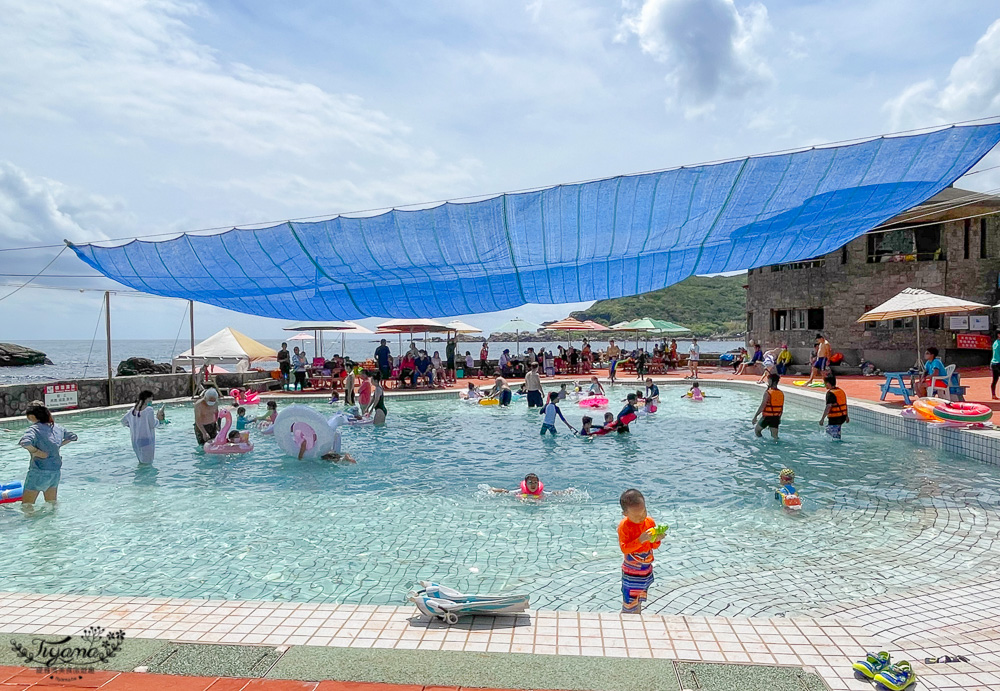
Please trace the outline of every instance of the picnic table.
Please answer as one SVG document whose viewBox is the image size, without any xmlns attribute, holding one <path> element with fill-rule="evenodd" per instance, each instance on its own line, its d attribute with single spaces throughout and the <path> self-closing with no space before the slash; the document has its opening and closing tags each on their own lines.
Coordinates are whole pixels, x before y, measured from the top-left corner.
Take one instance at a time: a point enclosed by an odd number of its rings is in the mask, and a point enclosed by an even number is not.
<svg viewBox="0 0 1000 691">
<path fill-rule="evenodd" d="M 912 373 L 908 371 L 906 372 L 888 372 L 884 373 L 885 381 L 881 386 L 881 396 L 880 401 L 884 401 L 887 395 L 891 393 L 901 395 L 907 405 L 911 404 L 910 396 L 916 397 L 913 389 L 908 386 L 904 380 L 904 377 L 911 377 Z"/>
</svg>

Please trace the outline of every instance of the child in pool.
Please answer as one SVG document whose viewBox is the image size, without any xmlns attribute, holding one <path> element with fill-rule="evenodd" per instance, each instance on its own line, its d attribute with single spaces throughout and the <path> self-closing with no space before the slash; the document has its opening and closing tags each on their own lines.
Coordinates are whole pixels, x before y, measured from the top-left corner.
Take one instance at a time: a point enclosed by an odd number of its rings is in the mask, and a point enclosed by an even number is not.
<svg viewBox="0 0 1000 691">
<path fill-rule="evenodd" d="M 654 580 L 652 569 L 654 557 L 653 550 L 659 547 L 661 543 L 656 537 L 654 530 L 656 523 L 647 513 L 644 498 L 638 489 L 628 489 L 620 496 L 620 504 L 624 518 L 618 526 L 618 535 L 620 547 L 623 553 L 622 576 L 623 613 L 637 614 L 641 613 L 642 603 L 647 599 L 648 589 Z"/>
<path fill-rule="evenodd" d="M 567 384 L 563 383 L 560 387 L 559 391 L 554 393 L 558 394 L 557 395 L 560 402 L 566 399 L 568 395 Z"/>
<path fill-rule="evenodd" d="M 596 433 L 592 428 L 593 426 L 593 421 L 592 417 L 588 416 L 583 416 L 581 429 L 579 433 L 580 436 L 590 436 Z"/>
<path fill-rule="evenodd" d="M 245 429 L 250 422 L 246 416 L 246 408 L 241 406 L 237 410 L 236 426 L 236 430 L 241 431 Z"/>
<path fill-rule="evenodd" d="M 266 402 L 266 411 L 264 415 L 254 418 L 252 422 L 259 423 L 264 423 L 264 425 L 273 425 L 277 416 L 277 404 L 274 400 Z"/>
<path fill-rule="evenodd" d="M 689 391 L 685 396 L 690 398 L 696 401 L 700 401 L 704 399 L 704 395 L 701 390 L 698 381 L 694 381 Z"/>
<path fill-rule="evenodd" d="M 535 473 L 528 473 L 522 481 L 519 489 L 514 490 L 510 490 L 503 488 L 490 488 L 490 492 L 500 494 L 517 494 L 523 499 L 540 499 L 545 495 L 550 495 L 555 496 L 568 494 L 574 492 L 573 488 L 545 492 L 543 484 Z"/>
<path fill-rule="evenodd" d="M 338 403 L 340 400 L 340 396 L 338 392 L 334 391 L 331 394 L 330 400 L 327 402 L 330 404 Z"/>
<path fill-rule="evenodd" d="M 559 392 L 550 392 L 548 402 L 539 412 L 545 416 L 540 433 L 544 437 L 548 431 L 554 436 L 556 433 L 555 420 L 557 415 L 563 421 L 565 425 L 575 433 L 577 432 L 568 422 L 563 415 L 557 404 L 559 397 Z"/>
<path fill-rule="evenodd" d="M 343 453 L 329 452 L 320 457 L 324 460 L 335 462 L 341 462 L 351 464 L 356 464 L 356 460 L 349 454 L 345 452 Z"/>
<path fill-rule="evenodd" d="M 781 486 L 775 491 L 775 498 L 779 500 L 781 499 L 782 495 L 793 495 L 798 494 L 793 484 L 795 476 L 793 469 L 783 468 L 779 475 L 779 482 Z"/>
<path fill-rule="evenodd" d="M 589 394 L 593 396 L 604 396 L 606 395 L 605 391 L 596 376 L 592 376 L 590 381 Z"/>
<path fill-rule="evenodd" d="M 467 387 L 466 398 L 469 400 L 477 400 L 483 397 L 476 387 L 474 383 L 470 382 Z"/>
<path fill-rule="evenodd" d="M 243 441 L 241 432 L 235 429 L 230 431 L 227 437 L 227 442 L 231 444 L 239 443 Z"/>
<path fill-rule="evenodd" d="M 796 489 L 792 483 L 794 482 L 794 470 L 787 468 L 783 468 L 779 475 L 779 481 L 781 486 L 775 491 L 775 500 L 780 501 L 785 508 L 796 509 L 801 509 L 801 499 L 798 497 Z"/>
</svg>

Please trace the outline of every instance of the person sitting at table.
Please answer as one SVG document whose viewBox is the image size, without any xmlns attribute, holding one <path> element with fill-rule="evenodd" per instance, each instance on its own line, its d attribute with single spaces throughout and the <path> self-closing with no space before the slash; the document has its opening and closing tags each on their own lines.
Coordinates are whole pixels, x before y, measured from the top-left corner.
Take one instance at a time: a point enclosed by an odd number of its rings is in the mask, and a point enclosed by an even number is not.
<svg viewBox="0 0 1000 691">
<path fill-rule="evenodd" d="M 399 366 L 399 371 L 397 377 L 401 387 L 406 387 L 415 370 L 415 360 L 408 351 L 401 358 Z"/>
<path fill-rule="evenodd" d="M 511 361 L 509 349 L 504 349 L 499 359 L 498 364 L 502 377 L 511 377 Z"/>
<path fill-rule="evenodd" d="M 926 396 L 932 377 L 945 377 L 947 371 L 945 366 L 938 356 L 940 351 L 935 347 L 928 347 L 924 354 L 923 370 L 914 384 L 914 388 L 916 395 L 922 397 Z"/>
<path fill-rule="evenodd" d="M 429 386 L 433 386 L 434 382 L 434 372 L 433 363 L 431 359 L 424 350 L 420 350 L 417 358 L 415 362 L 415 368 L 412 375 L 412 386 L 417 387 L 419 379 L 426 379 Z"/>
</svg>

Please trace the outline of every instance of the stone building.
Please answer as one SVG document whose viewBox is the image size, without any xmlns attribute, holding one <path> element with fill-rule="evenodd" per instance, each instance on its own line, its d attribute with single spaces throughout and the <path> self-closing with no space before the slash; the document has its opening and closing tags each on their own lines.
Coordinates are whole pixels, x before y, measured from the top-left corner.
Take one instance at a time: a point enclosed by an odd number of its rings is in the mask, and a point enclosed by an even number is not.
<svg viewBox="0 0 1000 691">
<path fill-rule="evenodd" d="M 862 357 L 884 370 L 904 370 L 916 360 L 915 327 L 912 318 L 865 324 L 856 321 L 865 312 L 910 286 L 990 305 L 998 303 L 998 278 L 1000 271 L 1000 211 L 1000 198 L 950 188 L 829 254 L 806 261 L 762 267 L 749 271 L 747 279 L 747 337 L 769 348 L 787 343 L 796 363 L 808 363 L 816 332 L 822 332 L 831 342 L 835 352 L 843 352 L 847 364 L 856 365 Z M 989 335 L 993 331 L 952 330 L 949 315 L 921 318 L 921 345 L 939 347 L 946 363 L 964 366 L 989 363 L 989 350 L 959 348 L 958 333 Z M 997 321 L 991 309 L 970 316 L 983 316 L 993 330 Z M 970 319 L 970 325 L 983 327 L 983 320 Z"/>
</svg>

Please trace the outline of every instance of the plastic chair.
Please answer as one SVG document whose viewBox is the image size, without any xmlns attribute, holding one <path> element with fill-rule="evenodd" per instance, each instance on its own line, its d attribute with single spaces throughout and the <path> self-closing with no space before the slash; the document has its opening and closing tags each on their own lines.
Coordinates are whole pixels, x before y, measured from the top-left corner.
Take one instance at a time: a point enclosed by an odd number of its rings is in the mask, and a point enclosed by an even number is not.
<svg viewBox="0 0 1000 691">
<path fill-rule="evenodd" d="M 935 397 L 935 391 L 940 389 L 942 394 L 938 397 L 951 401 L 955 400 L 952 396 L 951 392 L 952 384 L 952 379 L 957 365 L 952 364 L 946 367 L 946 372 L 944 376 L 932 376 L 927 391 L 928 397 Z"/>
</svg>

